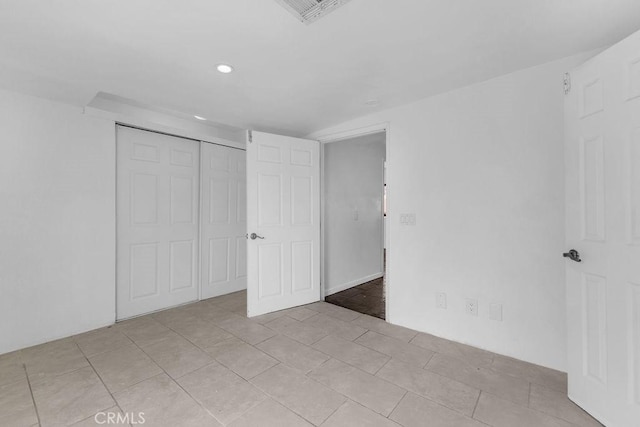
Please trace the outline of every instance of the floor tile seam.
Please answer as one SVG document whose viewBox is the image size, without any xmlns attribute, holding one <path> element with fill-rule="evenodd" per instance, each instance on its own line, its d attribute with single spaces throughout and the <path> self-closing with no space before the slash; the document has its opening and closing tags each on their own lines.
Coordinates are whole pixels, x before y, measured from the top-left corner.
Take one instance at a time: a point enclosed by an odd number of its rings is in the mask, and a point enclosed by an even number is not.
<svg viewBox="0 0 640 427">
<path fill-rule="evenodd" d="M 80 370 L 85 369 L 91 364 L 76 368 L 56 374 L 48 375 L 42 378 L 37 378 L 31 379 L 27 373 L 27 377 L 32 385 L 38 385 L 46 381 L 60 377 L 69 374 L 74 373 Z M 83 354 L 82 358 L 87 359 Z M 28 373 L 28 368 L 27 371 Z"/>
<path fill-rule="evenodd" d="M 41 420 L 37 404 L 36 403 L 33 391 L 33 388 L 30 380 L 27 373 L 26 364 L 23 363 L 22 366 L 25 376 L 29 390 L 31 399 L 34 408 L 35 414 L 36 412 L 37 423 L 40 427 L 41 424 Z"/>
<path fill-rule="evenodd" d="M 342 408 L 351 402 L 356 403 L 358 402 L 356 402 L 347 397 L 343 395 L 346 399 L 343 403 L 336 408 L 333 412 L 320 423 L 320 426 L 324 425 L 324 423 L 328 420 Z"/>
<path fill-rule="evenodd" d="M 390 419 L 391 416 L 409 392 L 409 391 L 403 388 L 400 388 L 405 391 L 404 392 L 402 396 L 398 401 L 394 407 L 385 418 L 389 419 L 389 420 L 398 423 L 396 424 L 400 424 L 401 423 L 397 422 L 391 418 Z"/>
<path fill-rule="evenodd" d="M 86 355 L 82 351 L 75 341 L 76 340 L 71 340 L 77 349 L 81 353 L 76 357 L 79 359 L 83 359 L 88 362 L 88 366 L 84 366 L 76 368 L 60 373 L 52 375 L 48 375 L 41 379 L 35 378 L 34 379 L 30 378 L 28 368 L 29 364 L 27 361 L 23 361 L 22 365 L 24 366 L 25 371 L 27 378 L 30 382 L 30 384 L 36 385 L 48 379 L 58 378 L 58 377 L 75 372 L 88 367 L 91 366 Z"/>
<path fill-rule="evenodd" d="M 119 407 L 119 403 L 116 399 L 113 392 L 108 388 L 104 380 L 93 364 L 89 359 L 90 358 L 86 358 L 89 365 L 100 381 L 104 388 L 107 392 L 111 398 L 115 405 Z M 108 409 L 110 408 L 106 408 L 104 409 Z"/>
<path fill-rule="evenodd" d="M 346 400 L 337 409 L 332 412 L 332 414 L 323 419 L 319 424 L 315 424 L 314 422 L 307 418 L 303 415 L 287 405 L 285 402 L 269 392 L 258 385 L 248 380 L 250 384 L 251 384 L 266 395 L 311 424 L 315 426 L 320 426 L 329 419 L 330 416 L 334 413 L 347 401 L 351 400 L 350 398 L 328 386 L 321 383 L 305 374 L 301 374 L 307 379 L 321 386 L 334 393 L 338 394 Z M 254 379 L 259 376 L 280 365 L 287 366 L 280 363 L 273 366 L 259 374 L 250 379 Z"/>
<path fill-rule="evenodd" d="M 458 380 L 429 370 L 419 368 L 396 359 L 392 359 L 396 362 L 401 364 L 409 368 L 417 369 L 429 374 L 442 378 L 449 381 L 452 381 L 470 388 L 471 389 L 478 392 L 484 391 L 477 387 Z M 388 382 L 390 382 L 395 385 L 402 388 L 404 388 L 391 381 L 385 380 Z M 376 376 L 384 380 L 385 379 L 376 374 Z M 414 393 L 417 394 L 419 393 Z M 427 396 L 422 396 L 425 397 Z"/>
<path fill-rule="evenodd" d="M 90 355 L 83 351 L 79 344 L 76 341 L 76 346 L 77 344 L 80 351 L 81 351 L 84 357 L 88 359 L 91 358 L 122 348 L 134 343 L 132 339 L 122 333 L 129 342 L 125 344 L 121 344 L 116 346 L 116 347 L 101 351 L 97 353 L 91 354 Z"/>
<path fill-rule="evenodd" d="M 499 399 L 507 402 L 517 406 L 534 412 L 542 415 L 572 425 L 576 425 L 570 421 L 543 411 L 516 403 L 512 401 L 496 395 L 493 393 L 484 390 L 480 391 L 497 399 Z"/>
<path fill-rule="evenodd" d="M 410 344 L 415 347 L 425 350 L 434 351 L 429 349 L 422 347 L 412 343 L 411 341 L 420 333 L 409 328 L 404 328 L 415 332 L 415 334 L 407 341 L 406 341 L 397 337 L 381 331 L 382 330 L 374 330 L 358 324 L 355 325 L 358 326 L 368 331 L 376 333 L 380 335 L 400 341 L 406 344 Z M 395 325 L 385 321 L 383 319 L 375 318 L 384 321 L 386 325 L 392 326 L 396 326 L 400 327 L 402 326 Z M 352 322 L 354 322 L 359 318 L 355 318 Z"/>
<path fill-rule="evenodd" d="M 543 381 L 534 380 L 533 377 L 520 375 L 504 371 L 498 368 L 494 368 L 492 366 L 484 369 L 489 369 L 497 373 L 509 376 L 510 377 L 520 379 L 528 382 L 532 385 L 535 385 L 557 393 L 567 394 L 567 390 L 559 390 L 556 388 L 551 387 L 547 384 L 542 384 Z"/>
<path fill-rule="evenodd" d="M 251 346 L 254 346 L 263 342 L 271 338 L 276 335 L 265 338 L 259 341 L 254 344 L 247 341 L 238 335 L 222 326 L 217 327 L 232 335 L 236 338 Z M 272 331 L 273 331 L 277 336 L 278 332 L 273 330 L 272 329 L 265 326 L 266 325 L 261 325 L 257 323 L 254 324 L 259 325 L 264 327 Z"/>
<path fill-rule="evenodd" d="M 377 353 L 383 356 L 387 359 L 381 367 L 377 369 L 375 373 L 368 372 L 360 367 L 355 365 L 350 362 L 345 361 L 324 351 L 320 349 L 315 347 L 310 347 L 328 356 L 332 359 L 334 359 L 340 362 L 348 365 L 359 370 L 367 374 L 374 376 L 392 359 L 392 357 L 378 352 Z M 366 347 L 365 348 L 369 350 L 374 351 L 370 349 Z"/>
<path fill-rule="evenodd" d="M 528 403 L 519 403 L 507 398 L 499 396 L 491 391 L 486 389 L 486 385 L 480 386 L 476 384 L 472 384 L 468 381 L 452 377 L 448 375 L 433 371 L 425 367 L 423 370 L 429 373 L 443 377 L 448 379 L 465 385 L 476 390 L 490 394 L 503 400 L 505 400 L 522 407 L 528 408 Z M 526 385 L 530 388 L 530 382 Z M 527 399 L 529 398 L 529 394 L 527 394 Z M 477 369 L 481 367 L 473 367 Z"/>
<path fill-rule="evenodd" d="M 117 408 L 121 413 L 125 413 L 124 412 L 115 399 L 114 398 L 115 404 L 116 405 L 113 405 L 108 408 L 106 408 L 97 412 L 96 413 L 76 422 L 69 427 L 71 427 L 76 424 L 80 422 L 86 421 L 90 419 L 94 419 L 95 422 L 95 417 L 98 413 L 103 412 L 108 409 L 115 408 Z M 131 424 L 126 424 L 129 425 Z"/>
<path fill-rule="evenodd" d="M 131 388 L 134 386 L 143 382 L 159 376 L 163 374 L 172 382 L 188 395 L 191 400 L 199 406 L 207 413 L 213 417 L 214 419 L 222 424 L 220 420 L 206 408 L 180 384 L 177 380 L 179 378 L 174 378 L 161 366 L 141 347 L 136 344 L 139 350 L 143 352 L 158 368 L 163 372 L 153 376 L 128 387 L 126 388 Z M 179 377 L 181 378 L 200 369 L 211 365 L 212 363 L 206 365 L 189 372 Z"/>
<path fill-rule="evenodd" d="M 332 360 L 345 364 L 352 368 L 356 369 L 360 372 L 370 376 L 391 386 L 398 388 L 406 393 L 408 390 L 401 386 L 383 378 L 375 375 L 380 371 L 391 359 L 386 362 L 376 373 L 376 374 L 372 374 L 357 367 L 334 357 L 329 355 L 329 359 L 322 364 L 305 374 L 309 378 L 341 394 L 343 394 L 337 390 L 330 386 L 326 385 L 319 381 L 309 376 L 313 371 L 325 369 L 324 365 L 328 363 Z M 352 399 L 347 396 L 344 396 L 350 399 Z"/>
<path fill-rule="evenodd" d="M 212 357 L 208 351 L 200 345 L 191 339 L 174 329 L 168 325 L 161 324 L 165 327 L 197 348 L 202 351 L 206 354 Z M 144 347 L 134 341 L 134 344 L 144 352 Z M 156 343 L 151 344 L 149 345 L 154 345 L 161 342 L 165 341 L 169 339 L 168 337 L 162 339 Z M 215 327 L 221 328 L 211 322 Z M 222 342 L 227 340 L 231 338 L 229 338 L 226 339 L 219 342 Z M 229 332 L 226 329 L 225 332 Z M 234 337 L 236 336 L 232 334 Z"/>
<path fill-rule="evenodd" d="M 400 358 L 396 357 L 395 356 L 381 350 L 372 347 L 366 343 L 356 340 L 354 343 L 358 344 L 367 348 L 373 351 L 375 351 L 391 358 L 401 361 Z M 420 367 L 424 369 L 429 362 L 430 362 L 434 355 L 434 352 L 430 351 L 431 350 L 422 349 L 418 347 L 415 349 L 431 352 L 429 353 L 433 353 L 428 357 L 426 362 L 422 365 Z M 409 343 L 404 343 L 407 344 Z"/>
</svg>

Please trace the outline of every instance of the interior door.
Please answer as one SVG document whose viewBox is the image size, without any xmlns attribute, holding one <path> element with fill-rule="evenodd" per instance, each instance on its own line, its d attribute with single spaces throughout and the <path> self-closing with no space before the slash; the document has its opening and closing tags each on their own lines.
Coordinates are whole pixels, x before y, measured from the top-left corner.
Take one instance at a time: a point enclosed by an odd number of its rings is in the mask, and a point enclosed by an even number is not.
<svg viewBox="0 0 640 427">
<path fill-rule="evenodd" d="M 243 150 L 202 142 L 201 150 L 202 192 L 201 248 L 202 260 L 201 266 L 202 298 L 210 298 L 246 289 L 246 245 L 246 154 Z"/>
<path fill-rule="evenodd" d="M 607 426 L 640 426 L 640 33 L 636 33 L 571 72 L 571 89 L 565 103 L 566 219 L 567 249 L 575 249 L 580 253 L 567 254 L 568 378 L 570 398 Z"/>
<path fill-rule="evenodd" d="M 199 142 L 125 127 L 117 126 L 117 314 L 119 320 L 178 305 L 198 299 L 198 246 L 199 172 Z"/>
<path fill-rule="evenodd" d="M 305 304 L 320 300 L 320 187 L 319 142 L 258 132 L 249 132 L 247 147 L 248 261 L 248 313 L 250 317 Z"/>
</svg>

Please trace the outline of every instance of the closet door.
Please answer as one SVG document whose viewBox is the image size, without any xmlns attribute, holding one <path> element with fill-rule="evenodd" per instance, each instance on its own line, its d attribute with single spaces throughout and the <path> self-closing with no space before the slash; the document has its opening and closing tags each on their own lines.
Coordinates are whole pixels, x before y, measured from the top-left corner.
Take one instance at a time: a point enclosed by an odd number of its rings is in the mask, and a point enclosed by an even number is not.
<svg viewBox="0 0 640 427">
<path fill-rule="evenodd" d="M 124 319 L 193 301 L 198 299 L 198 271 L 199 153 L 199 143 L 195 141 L 119 126 L 117 130 L 117 319 Z"/>
<path fill-rule="evenodd" d="M 244 150 L 237 149 L 203 142 L 201 147 L 202 193 L 201 249 L 202 257 L 201 267 L 202 299 L 209 298 L 241 290 L 246 289 L 246 156 Z"/>
</svg>

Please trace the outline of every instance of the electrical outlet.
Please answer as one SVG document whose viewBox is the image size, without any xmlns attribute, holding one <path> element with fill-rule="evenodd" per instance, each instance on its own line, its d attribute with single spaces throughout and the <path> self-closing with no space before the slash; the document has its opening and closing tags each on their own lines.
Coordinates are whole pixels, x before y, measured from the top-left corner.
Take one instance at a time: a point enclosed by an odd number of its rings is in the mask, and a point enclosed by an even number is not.
<svg viewBox="0 0 640 427">
<path fill-rule="evenodd" d="M 467 314 L 474 316 L 478 316 L 478 303 L 477 299 L 466 299 L 465 310 Z"/>
<path fill-rule="evenodd" d="M 490 306 L 489 318 L 492 320 L 498 321 L 502 321 L 502 304 L 492 303 Z"/>
<path fill-rule="evenodd" d="M 442 309 L 446 309 L 447 307 L 447 298 L 446 293 L 440 292 L 436 294 L 436 307 Z"/>
</svg>

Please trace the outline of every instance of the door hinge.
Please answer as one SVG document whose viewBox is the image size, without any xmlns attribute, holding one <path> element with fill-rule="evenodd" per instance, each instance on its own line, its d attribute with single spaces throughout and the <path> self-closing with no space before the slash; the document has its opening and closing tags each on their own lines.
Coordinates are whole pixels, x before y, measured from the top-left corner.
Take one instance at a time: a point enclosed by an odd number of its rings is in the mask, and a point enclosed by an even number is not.
<svg viewBox="0 0 640 427">
<path fill-rule="evenodd" d="M 248 139 L 249 143 L 252 143 L 253 142 L 253 138 L 252 131 L 250 130 L 248 130 Z"/>
<path fill-rule="evenodd" d="M 565 95 L 568 95 L 570 93 L 571 89 L 571 77 L 570 73 L 565 73 L 564 78 L 564 91 Z"/>
</svg>

